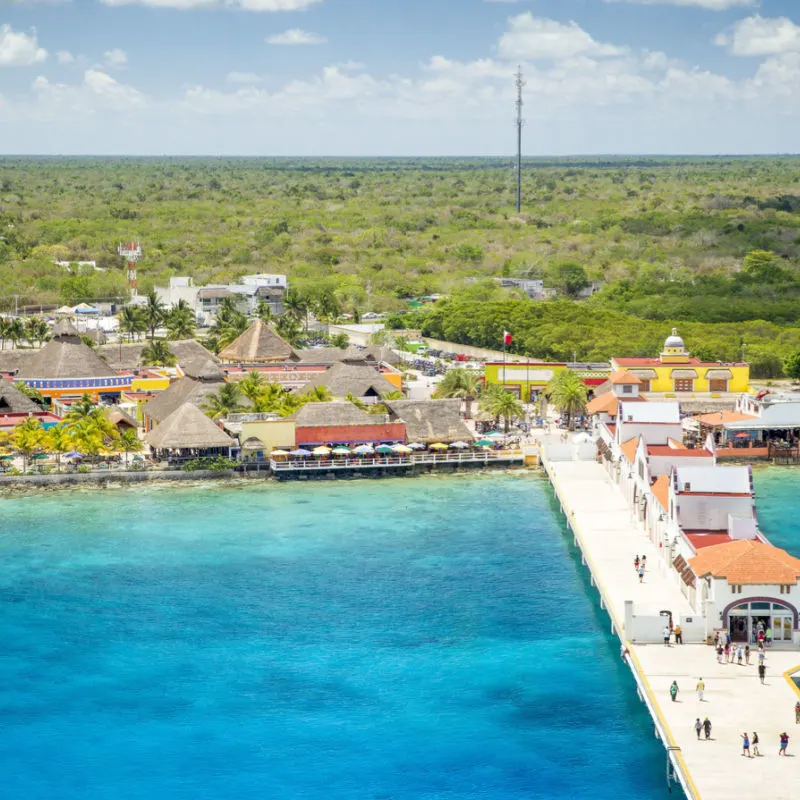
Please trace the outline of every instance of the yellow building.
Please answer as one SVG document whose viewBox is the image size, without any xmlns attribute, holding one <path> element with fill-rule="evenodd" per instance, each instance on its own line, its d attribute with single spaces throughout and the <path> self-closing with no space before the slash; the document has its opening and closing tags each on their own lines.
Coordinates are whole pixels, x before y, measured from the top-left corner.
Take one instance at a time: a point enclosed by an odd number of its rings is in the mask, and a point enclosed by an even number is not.
<svg viewBox="0 0 800 800">
<path fill-rule="evenodd" d="M 640 393 L 683 394 L 707 393 L 713 395 L 729 393 L 746 393 L 750 391 L 749 364 L 743 363 L 703 362 L 690 355 L 674 327 L 671 334 L 666 340 L 662 352 L 658 358 L 611 358 L 612 370 L 627 371 L 637 376 L 642 381 Z"/>
<path fill-rule="evenodd" d="M 258 420 L 250 421 L 246 420 L 241 422 L 241 430 L 239 437 L 241 444 L 252 438 L 259 440 L 264 445 L 263 452 L 264 456 L 268 458 L 273 449 L 283 449 L 292 450 L 295 446 L 295 432 L 296 424 L 295 419 L 283 418 L 282 419 Z"/>
<path fill-rule="evenodd" d="M 144 368 L 137 371 L 132 379 L 131 390 L 134 392 L 156 392 L 168 389 L 172 380 L 178 377 L 178 372 L 173 368 Z"/>
<path fill-rule="evenodd" d="M 608 367 L 599 368 L 603 365 L 568 365 L 563 362 L 486 362 L 484 371 L 485 385 L 500 385 L 507 391 L 513 394 L 524 402 L 535 402 L 538 395 L 556 374 L 570 369 L 581 378 L 590 391 L 607 380 L 609 373 Z"/>
</svg>

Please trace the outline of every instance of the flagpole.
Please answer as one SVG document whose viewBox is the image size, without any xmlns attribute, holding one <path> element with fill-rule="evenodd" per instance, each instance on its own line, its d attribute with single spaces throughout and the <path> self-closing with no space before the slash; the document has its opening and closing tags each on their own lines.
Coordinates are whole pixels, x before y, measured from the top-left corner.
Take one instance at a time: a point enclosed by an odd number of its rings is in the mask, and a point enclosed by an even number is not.
<svg viewBox="0 0 800 800">
<path fill-rule="evenodd" d="M 506 335 L 504 331 L 503 338 L 503 376 L 502 381 L 503 387 L 505 390 L 506 372 L 505 366 L 506 364 Z"/>
</svg>

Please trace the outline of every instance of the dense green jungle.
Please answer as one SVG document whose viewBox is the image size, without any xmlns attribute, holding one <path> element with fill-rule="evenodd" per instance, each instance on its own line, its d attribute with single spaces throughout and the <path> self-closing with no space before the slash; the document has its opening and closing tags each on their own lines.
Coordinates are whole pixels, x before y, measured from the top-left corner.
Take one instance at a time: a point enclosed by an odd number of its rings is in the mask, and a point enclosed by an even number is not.
<svg viewBox="0 0 800 800">
<path fill-rule="evenodd" d="M 421 329 L 426 335 L 497 348 L 504 328 L 513 332 L 516 352 L 551 359 L 657 354 L 669 328 L 677 324 L 691 350 L 705 359 L 740 359 L 743 344 L 758 376 L 780 377 L 785 359 L 800 349 L 800 157 L 782 157 L 525 159 L 523 173 L 523 210 L 514 210 L 514 165 L 503 159 L 0 158 L 0 309 L 127 297 L 125 271 L 115 248 L 121 240 L 139 238 L 146 254 L 140 265 L 140 290 L 166 284 L 171 276 L 190 275 L 198 284 L 228 282 L 255 271 L 285 273 L 297 295 L 336 297 L 334 316 L 388 311 L 390 327 Z M 557 292 L 553 298 L 537 302 L 495 280 L 500 277 L 538 279 Z M 56 266 L 55 261 L 95 261 L 98 269 Z M 446 296 L 419 309 L 409 301 L 432 295 Z"/>
</svg>

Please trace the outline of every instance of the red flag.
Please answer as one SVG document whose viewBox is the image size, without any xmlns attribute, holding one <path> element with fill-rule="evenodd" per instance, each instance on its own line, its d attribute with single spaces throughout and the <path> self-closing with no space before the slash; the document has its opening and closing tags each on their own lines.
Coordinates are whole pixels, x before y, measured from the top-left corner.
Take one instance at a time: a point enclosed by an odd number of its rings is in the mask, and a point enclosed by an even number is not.
<svg viewBox="0 0 800 800">
<path fill-rule="evenodd" d="M 503 341 L 505 345 L 508 345 L 512 343 L 512 336 L 510 332 L 506 331 L 504 331 L 503 336 Z"/>
</svg>

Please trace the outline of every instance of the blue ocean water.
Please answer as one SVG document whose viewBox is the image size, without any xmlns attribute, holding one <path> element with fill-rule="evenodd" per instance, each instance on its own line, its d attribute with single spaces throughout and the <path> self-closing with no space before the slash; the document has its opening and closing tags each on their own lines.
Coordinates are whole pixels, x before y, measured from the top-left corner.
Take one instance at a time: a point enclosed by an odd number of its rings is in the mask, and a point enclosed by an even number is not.
<svg viewBox="0 0 800 800">
<path fill-rule="evenodd" d="M 800 471 L 795 467 L 760 467 L 753 470 L 756 495 L 756 505 L 759 525 L 772 544 L 785 549 L 795 556 L 800 557 Z"/>
<path fill-rule="evenodd" d="M 664 754 L 612 639 L 556 517 L 550 490 L 540 477 L 501 475 L 244 487 L 140 487 L 117 491 L 78 492 L 0 500 L 0 723 L 0 795 L 5 800 L 185 800 L 262 798 L 340 800 L 530 800 L 534 798 L 655 798 L 664 795 Z"/>
</svg>

